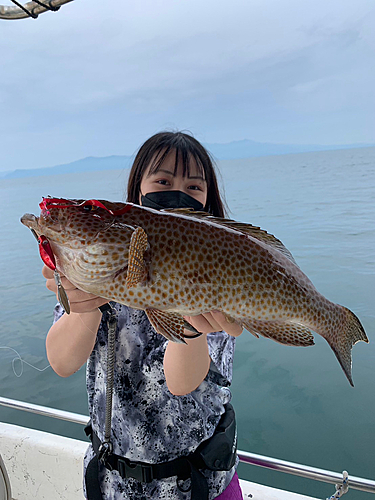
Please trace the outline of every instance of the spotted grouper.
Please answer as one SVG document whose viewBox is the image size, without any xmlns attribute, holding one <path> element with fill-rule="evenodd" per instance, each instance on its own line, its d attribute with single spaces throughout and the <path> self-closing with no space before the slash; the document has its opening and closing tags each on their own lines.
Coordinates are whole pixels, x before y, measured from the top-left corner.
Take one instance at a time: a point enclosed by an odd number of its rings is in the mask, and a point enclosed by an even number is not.
<svg viewBox="0 0 375 500">
<path fill-rule="evenodd" d="M 183 317 L 201 314 L 214 310 L 222 311 L 230 321 L 236 321 L 257 337 L 261 335 L 281 343 L 296 346 L 308 346 L 314 344 L 312 331 L 324 337 L 333 350 L 351 385 L 351 348 L 359 340 L 369 342 L 359 319 L 346 307 L 333 303 L 320 294 L 296 263 L 291 254 L 278 239 L 258 227 L 183 209 L 160 211 L 128 203 L 93 200 L 69 200 L 43 197 L 40 217 L 26 213 L 20 220 L 38 235 L 47 239 L 55 257 L 57 270 L 64 275 L 79 289 L 145 311 L 155 330 L 170 340 L 183 342 L 183 334 L 186 323 Z"/>
</svg>

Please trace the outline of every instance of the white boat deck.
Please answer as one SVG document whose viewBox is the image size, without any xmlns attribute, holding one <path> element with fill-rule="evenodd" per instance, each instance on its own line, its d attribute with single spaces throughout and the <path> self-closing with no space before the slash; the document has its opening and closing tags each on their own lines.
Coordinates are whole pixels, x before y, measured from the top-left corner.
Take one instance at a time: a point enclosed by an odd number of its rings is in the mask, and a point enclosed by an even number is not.
<svg viewBox="0 0 375 500">
<path fill-rule="evenodd" d="M 4 462 L 9 478 L 13 500 L 83 500 L 82 484 L 83 458 L 88 442 L 77 440 L 10 424 L 0 423 L 0 453 Z M 309 497 L 241 480 L 244 500 L 315 500 Z M 0 500 L 8 498 L 1 495 L 1 483 L 0 485 Z"/>
</svg>

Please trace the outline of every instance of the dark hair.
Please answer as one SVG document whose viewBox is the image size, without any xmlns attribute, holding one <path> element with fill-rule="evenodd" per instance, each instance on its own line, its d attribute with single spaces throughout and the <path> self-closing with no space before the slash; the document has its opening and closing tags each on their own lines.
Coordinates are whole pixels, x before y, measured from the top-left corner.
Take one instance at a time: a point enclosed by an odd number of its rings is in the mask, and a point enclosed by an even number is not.
<svg viewBox="0 0 375 500">
<path fill-rule="evenodd" d="M 154 135 L 145 142 L 140 148 L 133 163 L 129 176 L 127 192 L 127 201 L 132 203 L 139 204 L 140 186 L 143 176 L 147 168 L 152 164 L 150 174 L 156 173 L 159 169 L 169 153 L 172 151 L 176 151 L 175 168 L 174 175 L 176 174 L 179 158 L 182 158 L 183 170 L 183 175 L 190 176 L 190 158 L 193 157 L 201 174 L 207 182 L 207 200 L 204 210 L 213 215 L 219 217 L 225 217 L 227 212 L 224 202 L 221 197 L 218 186 L 214 163 L 206 149 L 193 137 L 183 132 L 161 132 Z"/>
</svg>

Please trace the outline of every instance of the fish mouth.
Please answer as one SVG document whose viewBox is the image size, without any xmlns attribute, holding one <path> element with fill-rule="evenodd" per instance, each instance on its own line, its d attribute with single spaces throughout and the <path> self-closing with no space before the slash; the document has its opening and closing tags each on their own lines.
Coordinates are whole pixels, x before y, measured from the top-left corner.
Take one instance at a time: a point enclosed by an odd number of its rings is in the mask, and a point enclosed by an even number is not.
<svg viewBox="0 0 375 500">
<path fill-rule="evenodd" d="M 29 214 L 27 213 L 22 216 L 20 220 L 22 224 L 23 224 L 30 229 L 35 230 L 33 231 L 39 232 L 39 223 L 38 225 L 39 218 L 33 214 Z"/>
<path fill-rule="evenodd" d="M 51 237 L 56 233 L 61 233 L 61 228 L 59 224 L 52 224 L 51 219 L 48 213 L 46 217 L 42 214 L 39 218 L 33 214 L 26 213 L 20 218 L 20 222 L 30 229 L 31 231 L 36 233 L 39 236 L 43 234 L 47 233 L 46 236 Z M 49 223 L 47 225 L 47 218 Z"/>
</svg>

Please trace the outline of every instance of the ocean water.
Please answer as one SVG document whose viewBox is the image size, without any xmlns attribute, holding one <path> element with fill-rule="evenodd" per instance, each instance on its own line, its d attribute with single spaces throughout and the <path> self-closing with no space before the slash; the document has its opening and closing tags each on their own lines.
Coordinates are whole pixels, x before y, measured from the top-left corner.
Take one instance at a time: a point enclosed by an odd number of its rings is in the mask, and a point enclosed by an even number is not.
<svg viewBox="0 0 375 500">
<path fill-rule="evenodd" d="M 352 475 L 374 479 L 375 445 L 374 421 L 375 405 L 375 148 L 358 149 L 285 155 L 219 162 L 221 179 L 232 218 L 257 225 L 276 235 L 289 249 L 302 269 L 327 298 L 348 307 L 360 317 L 371 344 L 359 343 L 353 348 L 353 373 L 355 388 L 350 387 L 328 344 L 320 336 L 315 336 L 316 346 L 307 348 L 283 346 L 263 338 L 257 339 L 246 332 L 238 339 L 234 361 L 233 400 L 237 415 L 240 449 L 339 472 L 345 469 Z M 87 414 L 84 368 L 67 379 L 59 378 L 48 366 L 45 351 L 45 335 L 51 323 L 55 297 L 45 288 L 36 241 L 18 219 L 26 212 L 38 213 L 38 204 L 42 196 L 123 199 L 128 171 L 115 171 L 69 174 L 6 180 L 0 180 L 0 380 L 2 396 Z M 243 478 L 325 499 L 335 492 L 333 486 L 241 464 L 238 472 Z M 0 407 L 0 420 L 84 439 L 82 429 L 78 426 Z M 347 498 L 364 500 L 373 496 L 352 490 Z"/>
</svg>

